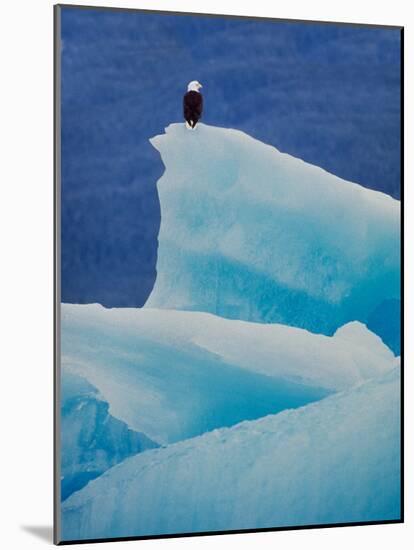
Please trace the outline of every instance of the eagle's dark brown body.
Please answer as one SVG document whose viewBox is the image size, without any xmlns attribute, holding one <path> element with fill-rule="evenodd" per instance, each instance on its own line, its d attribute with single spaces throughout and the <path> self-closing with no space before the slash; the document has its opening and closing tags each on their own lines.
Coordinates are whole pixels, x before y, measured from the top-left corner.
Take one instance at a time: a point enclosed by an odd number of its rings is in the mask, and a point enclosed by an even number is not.
<svg viewBox="0 0 414 550">
<path fill-rule="evenodd" d="M 201 117 L 203 108 L 203 98 L 200 92 L 192 91 L 188 91 L 184 96 L 183 101 L 183 105 L 184 117 L 188 124 L 189 124 L 193 129 Z"/>
</svg>

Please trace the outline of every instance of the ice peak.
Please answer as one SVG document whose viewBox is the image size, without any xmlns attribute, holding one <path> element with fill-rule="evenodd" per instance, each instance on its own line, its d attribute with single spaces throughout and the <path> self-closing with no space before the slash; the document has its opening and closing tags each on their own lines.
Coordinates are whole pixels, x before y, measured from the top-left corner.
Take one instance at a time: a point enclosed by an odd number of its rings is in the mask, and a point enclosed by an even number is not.
<svg viewBox="0 0 414 550">
<path fill-rule="evenodd" d="M 372 311 L 385 300 L 399 297 L 400 271 L 399 235 L 400 229 L 399 202 L 386 195 L 343 180 L 319 168 L 286 154 L 238 130 L 200 124 L 190 133 L 181 122 L 168 125 L 164 133 L 149 140 L 161 155 L 166 170 L 157 185 L 161 204 L 161 220 L 156 283 L 146 305 L 153 307 L 204 311 L 227 317 L 259 322 L 279 322 L 329 334 L 348 321 L 357 320 L 366 323 Z"/>
</svg>

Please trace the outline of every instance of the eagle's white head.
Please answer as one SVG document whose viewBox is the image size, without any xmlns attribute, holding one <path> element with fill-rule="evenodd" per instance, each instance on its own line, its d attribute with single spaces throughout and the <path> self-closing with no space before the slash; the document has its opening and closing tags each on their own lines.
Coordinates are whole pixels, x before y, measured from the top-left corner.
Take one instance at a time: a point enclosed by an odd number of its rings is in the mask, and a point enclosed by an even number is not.
<svg viewBox="0 0 414 550">
<path fill-rule="evenodd" d="M 200 84 L 197 80 L 193 80 L 195 81 L 192 81 L 188 84 L 187 91 L 194 91 L 199 92 L 199 91 L 202 87 L 201 82 Z"/>
</svg>

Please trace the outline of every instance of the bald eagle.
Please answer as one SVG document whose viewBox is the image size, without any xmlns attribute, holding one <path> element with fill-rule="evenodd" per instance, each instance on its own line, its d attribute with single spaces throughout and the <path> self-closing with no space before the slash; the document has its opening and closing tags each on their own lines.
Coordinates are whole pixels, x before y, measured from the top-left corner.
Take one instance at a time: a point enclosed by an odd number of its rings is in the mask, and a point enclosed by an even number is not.
<svg viewBox="0 0 414 550">
<path fill-rule="evenodd" d="M 194 129 L 196 125 L 202 114 L 203 106 L 203 97 L 199 91 L 203 86 L 197 81 L 192 81 L 188 84 L 187 91 L 184 96 L 183 101 L 183 105 L 184 117 L 186 121 L 187 127 Z"/>
</svg>

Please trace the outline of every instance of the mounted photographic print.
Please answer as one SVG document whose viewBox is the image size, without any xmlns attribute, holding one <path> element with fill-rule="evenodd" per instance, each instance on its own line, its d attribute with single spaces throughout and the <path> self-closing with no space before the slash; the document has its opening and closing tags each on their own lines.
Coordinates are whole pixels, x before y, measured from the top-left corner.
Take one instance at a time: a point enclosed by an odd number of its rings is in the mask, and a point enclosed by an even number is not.
<svg viewBox="0 0 414 550">
<path fill-rule="evenodd" d="M 398 522 L 403 521 L 401 356 L 402 202 L 403 29 L 399 27 L 317 22 L 60 5 L 55 7 L 55 494 L 55 543 L 68 543 Z"/>
</svg>

